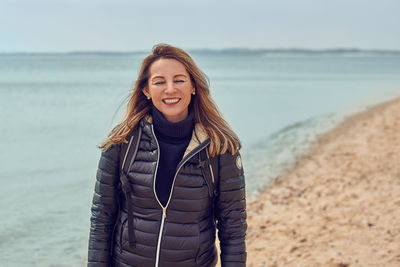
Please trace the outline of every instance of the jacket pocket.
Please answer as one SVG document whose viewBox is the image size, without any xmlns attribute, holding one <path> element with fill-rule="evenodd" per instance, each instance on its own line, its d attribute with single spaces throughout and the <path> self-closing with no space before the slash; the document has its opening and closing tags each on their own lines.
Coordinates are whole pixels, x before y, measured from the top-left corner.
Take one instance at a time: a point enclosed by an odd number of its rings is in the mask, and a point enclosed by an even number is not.
<svg viewBox="0 0 400 267">
<path fill-rule="evenodd" d="M 195 261 L 197 266 L 199 263 L 199 257 L 201 254 L 200 247 L 201 249 L 200 238 L 200 227 L 198 223 L 196 228 L 197 230 L 197 242 L 196 240 L 197 244 L 196 255 Z"/>
<path fill-rule="evenodd" d="M 198 253 L 196 257 L 196 266 L 215 266 L 217 261 L 217 253 L 215 241 L 216 230 L 213 226 L 212 228 L 212 224 L 210 221 L 210 227 L 206 227 L 203 231 L 199 236 L 199 246 Z"/>
<path fill-rule="evenodd" d="M 125 228 L 127 222 L 127 218 L 124 218 L 124 219 L 121 225 L 120 232 L 119 242 L 120 248 L 120 252 L 122 252 L 123 245 L 125 241 L 124 241 L 123 237 L 125 230 L 126 226 Z"/>
</svg>

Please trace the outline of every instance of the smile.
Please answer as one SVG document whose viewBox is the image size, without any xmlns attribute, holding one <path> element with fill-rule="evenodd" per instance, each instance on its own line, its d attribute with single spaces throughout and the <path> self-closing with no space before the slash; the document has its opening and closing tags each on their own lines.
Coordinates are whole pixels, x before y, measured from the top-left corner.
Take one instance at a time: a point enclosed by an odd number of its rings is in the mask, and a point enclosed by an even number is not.
<svg viewBox="0 0 400 267">
<path fill-rule="evenodd" d="M 162 101 L 166 104 L 174 104 L 179 102 L 180 100 L 180 98 L 172 98 L 168 99 L 163 99 Z"/>
</svg>

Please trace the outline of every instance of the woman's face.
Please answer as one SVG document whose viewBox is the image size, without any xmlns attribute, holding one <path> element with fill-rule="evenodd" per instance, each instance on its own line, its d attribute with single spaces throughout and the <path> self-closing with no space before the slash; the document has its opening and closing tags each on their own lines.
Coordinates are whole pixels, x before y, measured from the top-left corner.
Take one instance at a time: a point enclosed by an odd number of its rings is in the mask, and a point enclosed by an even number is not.
<svg viewBox="0 0 400 267">
<path fill-rule="evenodd" d="M 185 119 L 188 114 L 188 109 L 191 99 L 191 94 L 195 92 L 195 88 L 193 86 L 189 75 L 184 65 L 175 59 L 164 59 L 162 58 L 152 63 L 149 70 L 149 78 L 147 88 L 143 88 L 143 93 L 152 100 L 153 104 L 164 116 L 169 122 L 177 122 Z"/>
</svg>

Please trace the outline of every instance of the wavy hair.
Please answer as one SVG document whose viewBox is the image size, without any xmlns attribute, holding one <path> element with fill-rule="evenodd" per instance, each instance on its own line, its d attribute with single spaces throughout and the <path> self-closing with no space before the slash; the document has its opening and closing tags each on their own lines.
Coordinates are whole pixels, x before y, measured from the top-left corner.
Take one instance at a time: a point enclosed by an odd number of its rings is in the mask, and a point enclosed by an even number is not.
<svg viewBox="0 0 400 267">
<path fill-rule="evenodd" d="M 188 53 L 181 49 L 167 44 L 158 44 L 153 47 L 151 54 L 144 58 L 136 81 L 133 89 L 128 97 L 128 101 L 125 113 L 122 122 L 115 127 L 104 141 L 98 146 L 102 151 L 106 151 L 113 145 L 123 142 L 127 142 L 125 138 L 138 125 L 139 121 L 151 112 L 152 103 L 147 99 L 142 90 L 147 87 L 150 74 L 150 66 L 156 61 L 160 59 L 175 59 L 184 65 L 189 74 L 196 91 L 196 95 L 192 95 L 191 104 L 194 110 L 194 121 L 201 124 L 211 141 L 209 149 L 211 156 L 224 153 L 228 151 L 232 154 L 236 153 L 241 147 L 240 140 L 223 118 L 210 94 L 208 78 L 200 69 L 193 60 Z"/>
</svg>

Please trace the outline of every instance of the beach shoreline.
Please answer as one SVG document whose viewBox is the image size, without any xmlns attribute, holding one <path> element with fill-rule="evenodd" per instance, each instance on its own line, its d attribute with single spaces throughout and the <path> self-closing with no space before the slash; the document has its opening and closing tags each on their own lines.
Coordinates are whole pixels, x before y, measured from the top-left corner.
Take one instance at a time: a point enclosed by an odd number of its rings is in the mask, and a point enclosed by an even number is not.
<svg viewBox="0 0 400 267">
<path fill-rule="evenodd" d="M 400 97 L 371 107 L 366 110 L 347 117 L 335 127 L 322 135 L 310 145 L 309 152 L 298 158 L 293 165 L 268 184 L 262 192 L 252 201 L 248 203 L 248 231 L 247 236 L 248 266 L 400 266 L 400 227 L 395 222 L 400 222 L 400 213 L 396 211 L 400 206 Z"/>
</svg>

